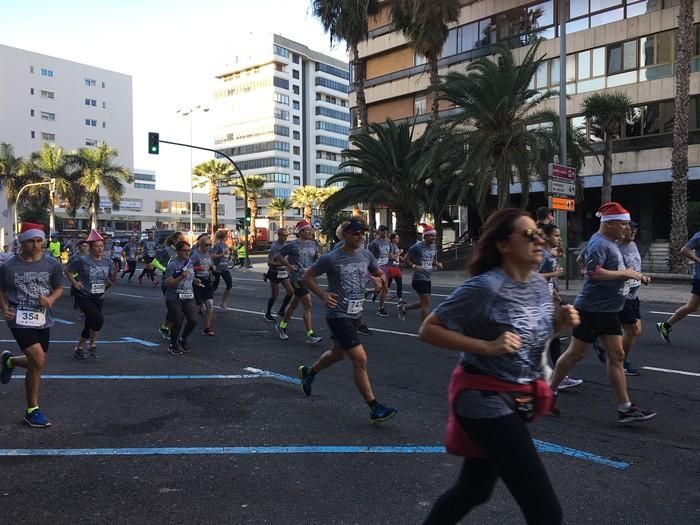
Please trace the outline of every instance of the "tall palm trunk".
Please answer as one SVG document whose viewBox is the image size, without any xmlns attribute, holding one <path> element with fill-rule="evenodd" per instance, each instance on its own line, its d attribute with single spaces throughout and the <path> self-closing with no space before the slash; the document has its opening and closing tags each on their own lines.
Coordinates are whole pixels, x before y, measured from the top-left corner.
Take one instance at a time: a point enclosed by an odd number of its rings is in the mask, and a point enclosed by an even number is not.
<svg viewBox="0 0 700 525">
<path fill-rule="evenodd" d="M 311 222 L 313 215 L 313 211 L 312 206 L 309 202 L 304 208 L 304 213 L 303 211 L 304 216 L 304 220 L 308 222 Z"/>
<path fill-rule="evenodd" d="M 688 119 L 689 97 L 690 64 L 693 51 L 694 17 L 694 0 L 681 0 L 680 5 L 677 35 L 676 89 L 674 117 L 672 164 L 671 225 L 669 249 L 669 270 L 673 273 L 685 273 L 686 267 L 685 257 L 681 255 L 680 251 L 687 241 L 688 236 L 687 225 L 688 201 Z"/>
<path fill-rule="evenodd" d="M 603 180 L 601 190 L 601 204 L 609 203 L 612 199 L 612 180 L 613 176 L 612 165 L 612 148 L 613 150 L 612 132 L 606 130 L 604 132 L 605 138 L 604 155 L 602 177 Z"/>
<path fill-rule="evenodd" d="M 365 94 L 365 63 L 359 56 L 358 45 L 352 45 L 352 63 L 354 79 L 354 87 L 356 95 L 358 116 L 360 120 L 360 127 L 364 132 L 368 132 L 369 128 L 366 99 Z"/>
<path fill-rule="evenodd" d="M 93 194 L 92 200 L 91 221 L 91 229 L 97 230 L 98 226 L 98 213 L 100 202 L 99 186 Z"/>
<path fill-rule="evenodd" d="M 214 186 L 210 188 L 209 196 L 212 219 L 211 226 L 211 231 L 212 235 L 216 232 L 218 224 L 218 214 L 219 194 L 218 187 Z"/>
<path fill-rule="evenodd" d="M 397 224 L 396 229 L 396 233 L 398 233 L 400 240 L 400 246 L 405 250 L 416 242 L 417 237 L 416 224 L 416 217 L 412 212 L 406 211 L 396 210 Z"/>
<path fill-rule="evenodd" d="M 258 211 L 257 200 L 253 198 L 248 198 L 248 206 L 251 212 L 251 230 L 249 233 L 249 239 L 252 245 L 254 246 L 256 238 L 256 219 Z"/>
<path fill-rule="evenodd" d="M 431 123 L 436 122 L 439 118 L 439 105 L 438 94 L 435 88 L 439 85 L 438 64 L 438 57 L 436 55 L 428 58 L 428 64 L 430 80 L 430 85 L 433 90 L 431 108 Z"/>
</svg>

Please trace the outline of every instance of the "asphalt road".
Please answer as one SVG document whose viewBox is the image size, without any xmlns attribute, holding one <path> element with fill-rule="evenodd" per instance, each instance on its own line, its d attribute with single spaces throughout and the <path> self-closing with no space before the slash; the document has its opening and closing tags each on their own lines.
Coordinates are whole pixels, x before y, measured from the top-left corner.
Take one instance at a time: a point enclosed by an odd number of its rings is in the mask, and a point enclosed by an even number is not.
<svg viewBox="0 0 700 525">
<path fill-rule="evenodd" d="M 55 326 L 42 392 L 42 408 L 54 423 L 50 429 L 30 429 L 21 423 L 24 406 L 23 382 L 19 376 L 0 388 L 0 523 L 15 524 L 71 523 L 420 524 L 436 498 L 455 481 L 462 461 L 441 451 L 446 409 L 446 387 L 457 355 L 419 342 L 415 336 L 419 321 L 415 311 L 406 322 L 374 316 L 374 305 L 366 302 L 366 320 L 375 333 L 364 338 L 369 352 L 369 371 L 379 401 L 399 409 L 397 417 L 381 426 L 370 425 L 367 408 L 353 386 L 349 362 L 340 363 L 318 375 L 311 398 L 305 398 L 295 380 L 298 364 L 310 364 L 327 346 L 328 335 L 319 301 L 315 302 L 315 329 L 325 340 L 314 348 L 304 343 L 301 320 L 290 323 L 290 339 L 282 342 L 262 316 L 268 289 L 258 273 L 235 272 L 230 308 L 215 313 L 216 337 L 193 334 L 191 355 L 171 356 L 156 329 L 165 313 L 161 290 L 120 281 L 107 295 L 99 360 L 76 361 L 71 351 L 81 324 L 66 295 L 55 311 L 62 321 Z M 586 383 L 560 395 L 563 417 L 539 420 L 531 428 L 563 506 L 566 524 L 696 524 L 700 506 L 700 358 L 697 339 L 700 318 L 689 318 L 674 329 L 672 347 L 660 341 L 651 322 L 663 319 L 669 305 L 644 304 L 644 330 L 631 359 L 643 374 L 628 380 L 634 402 L 659 410 L 656 420 L 632 427 L 619 425 L 605 371 L 592 352 L 573 372 Z M 465 522 L 502 525 L 524 523 L 519 510 L 501 483 L 492 500 L 474 512 Z M 0 325 L 1 349 L 17 350 L 8 329 Z M 435 302 L 447 296 L 449 288 L 435 287 Z"/>
</svg>

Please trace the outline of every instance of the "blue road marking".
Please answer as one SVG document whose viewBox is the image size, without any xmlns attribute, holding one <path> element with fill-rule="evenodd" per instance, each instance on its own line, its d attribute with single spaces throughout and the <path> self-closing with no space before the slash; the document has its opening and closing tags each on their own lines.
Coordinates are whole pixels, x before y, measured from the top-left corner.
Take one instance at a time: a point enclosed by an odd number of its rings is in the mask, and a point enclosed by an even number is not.
<svg viewBox="0 0 700 525">
<path fill-rule="evenodd" d="M 148 347 L 156 347 L 160 346 L 159 344 L 132 337 L 123 337 L 119 340 L 97 340 L 98 344 L 139 344 Z M 75 344 L 79 341 L 75 340 L 50 340 L 50 344 Z M 15 339 L 1 339 L 0 343 L 16 343 Z"/>
<path fill-rule="evenodd" d="M 59 318 L 55 317 L 53 317 L 54 322 L 61 324 L 72 325 L 76 324 L 74 322 Z"/>
<path fill-rule="evenodd" d="M 446 454 L 445 448 L 441 446 L 406 445 L 402 446 L 308 446 L 293 445 L 289 446 L 244 446 L 222 447 L 174 447 L 140 448 L 87 448 L 65 449 L 0 449 L 0 457 L 17 457 L 21 456 L 44 457 L 111 456 L 181 455 L 247 455 L 280 454 Z M 548 453 L 558 453 L 617 469 L 626 469 L 631 465 L 627 463 L 615 461 L 593 454 L 535 440 L 538 450 Z"/>
<path fill-rule="evenodd" d="M 54 380 L 210 380 L 214 379 L 219 380 L 244 379 L 260 379 L 268 376 L 258 374 L 231 374 L 227 375 L 223 374 L 185 375 L 106 375 L 54 374 L 43 374 L 41 379 Z M 22 379 L 26 376 L 18 375 L 14 378 Z"/>
</svg>

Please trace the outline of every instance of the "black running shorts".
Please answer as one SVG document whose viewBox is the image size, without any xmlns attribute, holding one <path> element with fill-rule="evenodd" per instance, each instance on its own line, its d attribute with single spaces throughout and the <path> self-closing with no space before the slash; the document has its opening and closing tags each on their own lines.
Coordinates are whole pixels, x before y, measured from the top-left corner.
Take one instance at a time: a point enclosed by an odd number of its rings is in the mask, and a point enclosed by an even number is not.
<svg viewBox="0 0 700 525">
<path fill-rule="evenodd" d="M 412 287 L 416 292 L 417 294 L 422 295 L 427 294 L 431 294 L 431 281 L 419 280 L 412 280 Z"/>
<path fill-rule="evenodd" d="M 700 279 L 693 279 L 692 282 L 692 288 L 691 293 L 694 295 L 700 296 Z"/>
<path fill-rule="evenodd" d="M 360 319 L 342 318 L 327 318 L 326 321 L 332 333 L 332 338 L 339 347 L 344 350 L 349 350 L 362 344 L 358 332 L 358 328 L 360 324 Z"/>
<path fill-rule="evenodd" d="M 273 283 L 280 283 L 284 280 L 289 278 L 288 276 L 283 278 L 279 278 L 278 275 L 277 270 L 273 269 L 269 269 L 267 273 L 267 278 Z"/>
<path fill-rule="evenodd" d="M 622 325 L 632 325 L 636 323 L 636 321 L 641 319 L 640 306 L 640 302 L 638 297 L 634 299 L 627 299 L 623 308 L 619 315 Z"/>
<path fill-rule="evenodd" d="M 597 337 L 607 335 L 622 335 L 622 326 L 619 312 L 591 312 L 579 310 L 579 314 L 582 322 L 574 328 L 572 336 L 586 343 L 592 343 Z"/>
<path fill-rule="evenodd" d="M 300 298 L 310 294 L 310 293 L 309 289 L 305 287 L 303 283 L 299 281 L 293 281 L 292 284 L 295 296 Z"/>
<path fill-rule="evenodd" d="M 214 290 L 212 289 L 211 284 L 208 280 L 202 280 L 202 284 L 205 286 L 193 286 L 194 296 L 197 305 L 201 305 L 204 301 L 213 299 L 214 294 Z"/>
<path fill-rule="evenodd" d="M 36 344 L 40 344 L 44 352 L 48 352 L 50 335 L 50 329 L 48 328 L 41 329 L 29 328 L 18 328 L 14 327 L 10 329 L 20 349 L 23 351 L 27 348 Z"/>
</svg>

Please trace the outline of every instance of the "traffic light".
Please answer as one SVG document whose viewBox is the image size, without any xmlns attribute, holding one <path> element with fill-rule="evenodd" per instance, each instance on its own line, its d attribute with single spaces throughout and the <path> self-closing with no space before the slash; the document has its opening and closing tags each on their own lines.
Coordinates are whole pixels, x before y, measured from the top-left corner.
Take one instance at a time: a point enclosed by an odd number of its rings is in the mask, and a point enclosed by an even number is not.
<svg viewBox="0 0 700 525">
<path fill-rule="evenodd" d="M 251 208 L 246 208 L 246 214 L 245 219 L 247 224 L 250 224 L 251 222 L 252 215 L 251 212 Z"/>
<path fill-rule="evenodd" d="M 148 150 L 149 154 L 159 154 L 159 133 L 149 132 L 148 135 Z"/>
</svg>

